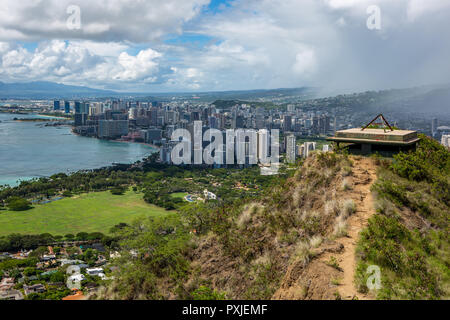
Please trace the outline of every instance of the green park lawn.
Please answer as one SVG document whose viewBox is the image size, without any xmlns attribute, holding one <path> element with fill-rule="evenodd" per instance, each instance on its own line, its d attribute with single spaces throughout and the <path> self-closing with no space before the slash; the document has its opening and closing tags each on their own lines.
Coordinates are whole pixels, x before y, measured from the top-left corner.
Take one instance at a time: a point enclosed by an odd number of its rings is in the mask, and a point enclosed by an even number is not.
<svg viewBox="0 0 450 320">
<path fill-rule="evenodd" d="M 142 194 L 129 191 L 121 196 L 117 196 L 113 195 L 109 192 L 99 192 L 80 195 L 41 205 L 34 205 L 33 209 L 21 212 L 4 211 L 0 211 L 0 236 L 8 235 L 12 233 L 31 234 L 37 234 L 48 233 L 55 235 L 75 234 L 81 232 L 101 232 L 107 235 L 111 227 L 122 222 L 129 223 L 138 217 L 147 216 L 157 216 L 168 215 L 173 213 L 162 208 L 148 204 L 142 199 Z"/>
<path fill-rule="evenodd" d="M 179 198 L 183 199 L 189 194 L 187 193 L 182 192 L 178 193 L 173 193 L 170 195 L 174 198 Z"/>
</svg>

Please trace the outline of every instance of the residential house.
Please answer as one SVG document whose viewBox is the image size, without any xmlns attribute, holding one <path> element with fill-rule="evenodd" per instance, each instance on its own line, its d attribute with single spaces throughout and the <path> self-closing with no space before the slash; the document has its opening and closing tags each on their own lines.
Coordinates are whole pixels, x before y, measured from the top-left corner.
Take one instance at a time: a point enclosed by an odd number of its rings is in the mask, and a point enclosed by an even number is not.
<svg viewBox="0 0 450 320">
<path fill-rule="evenodd" d="M 49 261 L 54 260 L 56 259 L 56 255 L 52 254 L 48 254 L 50 255 L 44 255 L 41 260 L 44 261 Z"/>
<path fill-rule="evenodd" d="M 28 295 L 32 293 L 42 293 L 46 291 L 46 289 L 44 285 L 40 284 L 34 284 L 36 285 L 31 285 L 29 286 L 25 285 L 23 286 L 25 294 L 26 295 Z"/>
<path fill-rule="evenodd" d="M 7 291 L 13 288 L 15 284 L 15 279 L 13 278 L 3 278 L 1 282 L 0 283 L 0 292 L 3 291 Z"/>
<path fill-rule="evenodd" d="M 84 275 L 82 274 L 75 274 L 73 275 L 68 278 L 68 283 L 69 281 L 72 282 L 80 282 L 85 280 L 86 279 Z"/>
<path fill-rule="evenodd" d="M 104 272 L 103 269 L 104 268 L 87 268 L 86 271 L 89 275 L 94 276 L 98 276 L 99 274 Z"/>
<path fill-rule="evenodd" d="M 68 265 L 74 265 L 81 264 L 85 261 L 79 260 L 74 260 L 64 259 L 60 259 L 59 261 L 61 264 L 61 266 Z"/>
<path fill-rule="evenodd" d="M 18 290 L 17 290 L 11 289 L 13 290 L 1 291 L 0 292 L 0 300 L 23 300 L 23 294 Z"/>
</svg>

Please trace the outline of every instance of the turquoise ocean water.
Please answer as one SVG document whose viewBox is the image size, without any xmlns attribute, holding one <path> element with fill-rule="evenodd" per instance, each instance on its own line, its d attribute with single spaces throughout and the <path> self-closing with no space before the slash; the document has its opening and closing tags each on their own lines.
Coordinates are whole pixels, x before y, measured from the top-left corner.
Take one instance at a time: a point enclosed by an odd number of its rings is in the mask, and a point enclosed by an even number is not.
<svg viewBox="0 0 450 320">
<path fill-rule="evenodd" d="M 106 141 L 73 135 L 69 126 L 52 127 L 45 127 L 42 122 L 21 122 L 13 121 L 14 118 L 30 118 L 41 117 L 37 115 L 17 115 L 0 113 L 0 185 L 8 184 L 12 186 L 17 185 L 19 180 L 26 180 L 37 177 L 43 177 L 62 172 L 67 173 L 85 169 L 94 169 L 110 165 L 114 163 L 132 163 L 145 157 L 156 151 L 154 148 L 141 144 Z"/>
</svg>

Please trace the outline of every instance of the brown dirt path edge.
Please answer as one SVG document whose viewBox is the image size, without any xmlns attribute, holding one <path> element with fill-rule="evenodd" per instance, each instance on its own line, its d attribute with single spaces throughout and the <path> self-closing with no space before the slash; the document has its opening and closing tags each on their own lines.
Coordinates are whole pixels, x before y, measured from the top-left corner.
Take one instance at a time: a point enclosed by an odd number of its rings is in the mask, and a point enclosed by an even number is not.
<svg viewBox="0 0 450 320">
<path fill-rule="evenodd" d="M 373 205 L 373 200 L 370 188 L 372 183 L 376 181 L 376 167 L 373 163 L 372 159 L 368 158 L 363 158 L 359 160 L 354 160 L 353 173 L 353 183 L 354 187 L 352 191 L 349 195 L 355 202 L 357 206 L 357 212 L 347 220 L 348 224 L 348 236 L 335 240 L 344 246 L 343 252 L 339 255 L 336 258 L 343 271 L 343 275 L 342 282 L 338 289 L 340 294 L 343 299 L 351 299 L 355 297 L 359 299 L 372 299 L 368 296 L 357 292 L 354 282 L 354 276 L 357 262 L 355 255 L 356 245 L 361 231 L 367 227 L 369 218 L 375 213 Z"/>
<path fill-rule="evenodd" d="M 351 178 L 353 186 L 352 190 L 343 192 L 342 197 L 346 199 L 353 199 L 356 205 L 356 212 L 347 219 L 348 233 L 346 237 L 339 238 L 331 242 L 327 242 L 315 250 L 316 254 L 314 259 L 305 267 L 299 262 L 294 262 L 289 267 L 279 289 L 271 298 L 275 299 L 286 299 L 290 300 L 305 299 L 319 300 L 326 299 L 357 299 L 361 300 L 374 299 L 371 295 L 358 293 L 354 281 L 354 276 L 357 263 L 355 254 L 356 246 L 360 232 L 367 227 L 369 218 L 375 213 L 373 205 L 373 200 L 370 188 L 376 180 L 376 166 L 371 158 L 356 157 L 351 159 L 354 164 L 352 169 L 353 173 Z M 328 264 L 332 256 L 339 263 L 340 271 Z"/>
</svg>

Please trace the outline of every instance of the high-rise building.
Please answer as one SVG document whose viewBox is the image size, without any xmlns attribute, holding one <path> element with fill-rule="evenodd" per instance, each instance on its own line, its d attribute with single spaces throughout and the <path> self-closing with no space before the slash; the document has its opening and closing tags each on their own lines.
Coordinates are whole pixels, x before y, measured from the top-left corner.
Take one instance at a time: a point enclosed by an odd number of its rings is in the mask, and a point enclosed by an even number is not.
<svg viewBox="0 0 450 320">
<path fill-rule="evenodd" d="M 167 164 L 171 164 L 173 162 L 172 159 L 172 151 L 177 142 L 175 141 L 165 141 L 165 139 L 164 138 L 162 142 L 162 146 L 160 149 L 160 161 Z"/>
<path fill-rule="evenodd" d="M 75 109 L 75 113 L 81 113 L 81 103 L 79 101 L 75 101 L 74 103 Z"/>
<path fill-rule="evenodd" d="M 330 130 L 330 117 L 326 116 L 327 115 L 322 115 L 319 119 L 319 134 L 324 135 L 328 134 Z"/>
<path fill-rule="evenodd" d="M 61 106 L 60 103 L 60 101 L 59 100 L 55 100 L 54 103 L 54 109 L 55 111 L 59 111 Z"/>
<path fill-rule="evenodd" d="M 438 119 L 437 118 L 433 118 L 432 121 L 432 135 L 435 136 L 437 132 L 438 123 Z"/>
<path fill-rule="evenodd" d="M 292 127 L 292 116 L 286 115 L 284 116 L 283 129 L 286 132 L 291 131 Z"/>
<path fill-rule="evenodd" d="M 93 115 L 97 114 L 97 110 L 95 106 L 93 105 L 92 104 L 89 108 L 88 112 L 89 116 L 93 116 Z"/>
<path fill-rule="evenodd" d="M 270 150 L 269 152 L 270 144 L 270 135 L 268 130 L 267 129 L 263 129 L 258 131 L 258 158 L 260 162 L 268 161 Z"/>
<path fill-rule="evenodd" d="M 171 110 L 165 112 L 165 123 L 172 124 L 172 125 L 178 122 L 178 112 Z"/>
<path fill-rule="evenodd" d="M 191 112 L 190 122 L 197 121 L 201 120 L 200 119 L 200 113 L 198 111 L 195 111 Z"/>
<path fill-rule="evenodd" d="M 129 130 L 129 124 L 128 120 L 99 120 L 98 124 L 99 124 L 98 134 L 99 138 L 115 138 L 123 136 L 128 134 Z"/>
<path fill-rule="evenodd" d="M 162 139 L 162 130 L 160 129 L 149 129 L 147 131 L 145 139 L 147 143 L 155 144 L 156 143 L 160 143 Z"/>
<path fill-rule="evenodd" d="M 336 133 L 337 129 L 337 118 L 335 115 L 334 120 L 333 127 L 334 135 Z"/>
<path fill-rule="evenodd" d="M 150 122 L 152 126 L 157 126 L 158 122 L 158 109 L 156 107 L 152 107 L 150 110 Z"/>
<path fill-rule="evenodd" d="M 89 112 L 90 104 L 86 102 L 82 102 L 81 105 L 81 113 L 85 114 L 89 114 Z"/>
<path fill-rule="evenodd" d="M 312 134 L 319 134 L 320 131 L 319 118 L 318 116 L 314 116 L 312 119 Z"/>
<path fill-rule="evenodd" d="M 235 129 L 243 129 L 244 127 L 244 122 L 245 124 L 244 117 L 240 115 L 238 115 L 236 114 L 233 118 L 232 124 L 232 128 Z"/>
<path fill-rule="evenodd" d="M 214 129 L 218 129 L 218 119 L 216 117 L 212 116 L 208 118 L 208 120 L 209 128 Z"/>
<path fill-rule="evenodd" d="M 87 119 L 87 114 L 83 113 L 76 113 L 75 116 L 74 123 L 75 127 L 84 126 L 86 125 Z"/>
<path fill-rule="evenodd" d="M 68 114 L 70 113 L 70 101 L 65 101 L 65 113 Z"/>
<path fill-rule="evenodd" d="M 450 148 L 450 135 L 442 135 L 441 140 L 441 144 L 448 148 Z"/>
<path fill-rule="evenodd" d="M 120 109 L 119 102 L 117 101 L 113 101 L 112 104 L 112 111 L 119 111 Z"/>
<path fill-rule="evenodd" d="M 265 120 L 265 116 L 263 115 L 257 114 L 255 118 L 255 125 L 256 129 L 264 129 L 266 127 Z"/>
<path fill-rule="evenodd" d="M 290 135 L 286 137 L 286 159 L 288 163 L 295 163 L 296 159 L 296 138 L 294 135 Z"/>
</svg>

